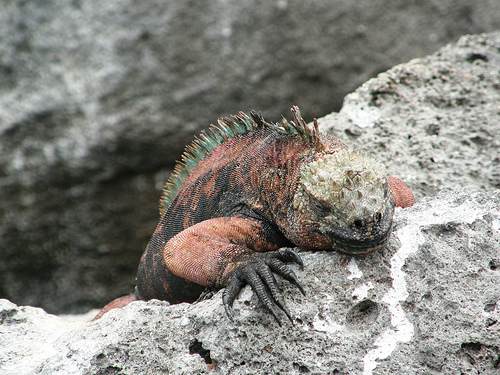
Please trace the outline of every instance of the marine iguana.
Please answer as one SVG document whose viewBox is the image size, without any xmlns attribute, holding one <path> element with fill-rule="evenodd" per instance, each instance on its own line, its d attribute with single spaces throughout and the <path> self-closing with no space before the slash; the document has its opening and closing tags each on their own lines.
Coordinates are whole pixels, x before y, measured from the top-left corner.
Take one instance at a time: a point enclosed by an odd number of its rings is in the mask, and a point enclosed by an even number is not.
<svg viewBox="0 0 500 375">
<path fill-rule="evenodd" d="M 195 302 L 205 290 L 214 291 L 225 287 L 222 298 L 227 314 L 231 318 L 230 308 L 243 286 L 249 284 L 265 307 L 281 326 L 277 306 L 292 320 L 273 274 L 279 275 L 304 291 L 288 262 L 303 266 L 301 258 L 291 247 L 314 250 L 332 250 L 351 255 L 366 255 L 375 251 L 385 244 L 390 236 L 395 206 L 408 207 L 414 203 L 413 194 L 401 180 L 390 176 L 382 164 L 363 152 L 349 150 L 346 145 L 329 135 L 319 132 L 316 120 L 309 127 L 302 118 L 297 106 L 292 107 L 293 121 L 283 120 L 276 124 L 266 122 L 261 115 L 254 112 L 220 119 L 188 146 L 165 186 L 160 204 L 161 219 L 140 261 L 135 293 L 113 300 L 93 320 L 100 318 L 105 312 L 137 300 L 161 299 L 174 303 Z"/>
</svg>

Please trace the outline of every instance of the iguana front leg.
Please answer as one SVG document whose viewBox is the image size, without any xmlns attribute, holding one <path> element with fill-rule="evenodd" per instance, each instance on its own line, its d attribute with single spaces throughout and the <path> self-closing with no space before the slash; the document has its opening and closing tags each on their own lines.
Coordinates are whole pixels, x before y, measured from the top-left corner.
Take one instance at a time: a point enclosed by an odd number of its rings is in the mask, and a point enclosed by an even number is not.
<svg viewBox="0 0 500 375">
<path fill-rule="evenodd" d="M 302 261 L 296 253 L 287 248 L 279 248 L 285 244 L 280 233 L 274 232 L 255 220 L 236 217 L 223 217 L 206 220 L 188 228 L 178 234 L 168 241 L 161 252 L 166 266 L 175 275 L 191 282 L 214 289 L 226 288 L 223 295 L 223 301 L 227 314 L 231 318 L 230 307 L 241 290 L 246 284 L 250 285 L 263 305 L 270 311 L 278 323 L 281 324 L 275 306 L 279 307 L 287 316 L 291 320 L 273 274 L 278 274 L 298 287 L 300 292 L 305 293 L 293 270 L 285 263 L 296 263 L 302 266 Z"/>
</svg>

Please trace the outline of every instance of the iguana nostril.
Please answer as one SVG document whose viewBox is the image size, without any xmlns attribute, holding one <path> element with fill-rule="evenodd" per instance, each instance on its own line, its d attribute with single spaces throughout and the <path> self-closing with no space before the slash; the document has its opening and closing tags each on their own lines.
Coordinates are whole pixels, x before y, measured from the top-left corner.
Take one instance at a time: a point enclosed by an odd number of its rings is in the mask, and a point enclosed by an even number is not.
<svg viewBox="0 0 500 375">
<path fill-rule="evenodd" d="M 360 220 L 358 219 L 353 222 L 354 226 L 358 229 L 362 229 L 363 227 L 363 222 Z"/>
</svg>

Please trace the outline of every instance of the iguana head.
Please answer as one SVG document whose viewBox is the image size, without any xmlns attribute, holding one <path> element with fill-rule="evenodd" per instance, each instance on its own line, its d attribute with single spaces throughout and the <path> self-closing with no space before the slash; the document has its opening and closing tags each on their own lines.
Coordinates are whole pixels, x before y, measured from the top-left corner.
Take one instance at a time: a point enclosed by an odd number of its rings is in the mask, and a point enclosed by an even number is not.
<svg viewBox="0 0 500 375">
<path fill-rule="evenodd" d="M 296 224 L 303 227 L 295 233 L 301 238 L 294 238 L 296 245 L 308 247 L 313 243 L 315 248 L 331 249 L 350 254 L 361 255 L 373 252 L 388 240 L 392 227 L 392 221 L 395 204 L 387 180 L 387 171 L 383 165 L 367 155 L 356 151 L 343 150 L 331 154 L 327 154 L 303 166 L 300 175 L 293 203 L 293 210 L 296 217 Z"/>
</svg>

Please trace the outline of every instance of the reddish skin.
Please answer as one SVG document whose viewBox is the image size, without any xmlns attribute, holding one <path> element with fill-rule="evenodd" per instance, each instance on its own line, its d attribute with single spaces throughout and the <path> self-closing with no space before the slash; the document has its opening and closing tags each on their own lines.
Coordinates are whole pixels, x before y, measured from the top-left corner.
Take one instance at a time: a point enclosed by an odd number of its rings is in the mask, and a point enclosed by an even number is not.
<svg viewBox="0 0 500 375">
<path fill-rule="evenodd" d="M 183 183 L 177 194 L 163 215 L 141 259 L 137 277 L 137 293 L 114 301 L 106 306 L 96 319 L 110 309 L 123 306 L 136 299 L 148 300 L 159 299 L 175 303 L 195 301 L 206 288 L 216 290 L 226 286 L 232 271 L 244 264 L 258 252 L 270 252 L 285 247 L 299 246 L 306 249 L 341 250 L 333 248 L 308 227 L 294 211 L 292 203 L 301 165 L 312 161 L 323 155 L 348 149 L 343 143 L 326 134 L 318 133 L 320 144 L 315 147 L 299 136 L 284 134 L 268 127 L 263 127 L 228 139 L 205 156 L 195 167 Z M 389 176 L 388 181 L 396 206 L 409 207 L 414 203 L 413 195 L 402 181 Z"/>
<path fill-rule="evenodd" d="M 404 183 L 404 182 L 397 178 L 390 176 L 388 176 L 387 180 L 393 194 L 394 199 L 396 206 L 404 208 L 411 207 L 414 203 L 414 197 L 412 193 Z"/>
<path fill-rule="evenodd" d="M 104 314 L 113 309 L 117 308 L 121 308 L 129 304 L 130 303 L 138 300 L 135 294 L 131 294 L 116 299 L 106 305 L 92 320 L 93 321 L 100 319 Z"/>
<path fill-rule="evenodd" d="M 281 203 L 291 200 L 294 190 L 300 163 L 316 158 L 318 153 L 299 137 L 282 136 L 266 127 L 231 138 L 216 148 L 197 165 L 185 181 L 177 195 L 163 215 L 141 260 L 137 278 L 139 295 L 146 300 L 155 298 L 175 303 L 195 301 L 207 286 L 217 289 L 224 285 L 228 271 L 234 268 L 234 259 L 249 252 L 258 251 L 270 251 L 293 244 L 280 229 L 290 205 Z M 342 143 L 325 138 L 331 153 L 346 148 Z M 176 262 L 189 263 L 195 275 L 180 272 L 174 273 L 170 270 L 179 270 L 183 265 Z M 227 217 L 240 218 L 239 222 L 248 230 L 226 224 Z M 182 241 L 166 242 L 189 227 L 189 237 L 185 234 Z M 212 239 L 206 235 L 218 223 L 220 235 Z M 200 247 L 211 249 L 200 256 Z M 171 258 L 170 253 L 181 253 Z M 309 246 L 314 249 L 314 242 Z"/>
</svg>

